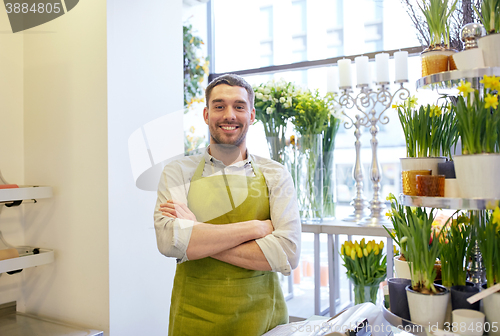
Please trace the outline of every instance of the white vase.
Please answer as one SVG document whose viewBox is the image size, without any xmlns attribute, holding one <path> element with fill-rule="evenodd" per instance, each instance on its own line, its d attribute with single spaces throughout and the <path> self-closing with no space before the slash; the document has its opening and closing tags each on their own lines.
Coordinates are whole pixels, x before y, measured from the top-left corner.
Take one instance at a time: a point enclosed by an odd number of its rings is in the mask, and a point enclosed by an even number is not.
<svg viewBox="0 0 500 336">
<path fill-rule="evenodd" d="M 500 181 L 499 177 L 500 159 L 500 154 L 488 154 L 459 155 L 454 157 L 456 176 L 460 191 L 460 196 L 463 198 L 500 199 Z"/>
<path fill-rule="evenodd" d="M 408 262 L 406 261 L 399 260 L 399 256 L 395 256 L 394 258 L 395 274 L 395 278 L 411 279 L 411 273 Z"/>
<path fill-rule="evenodd" d="M 496 325 L 498 328 L 496 332 L 492 331 L 496 329 L 490 328 L 489 333 L 488 331 L 489 336 L 500 336 L 500 293 L 496 292 L 484 298 L 483 299 L 483 304 L 484 312 L 486 316 L 486 320 L 491 328 L 491 326 Z M 494 325 L 493 322 L 497 322 Z"/>
<path fill-rule="evenodd" d="M 482 49 L 476 48 L 465 50 L 459 52 L 452 55 L 458 70 L 468 70 L 478 68 L 483 68 L 485 67 Z"/>
<path fill-rule="evenodd" d="M 447 306 L 450 299 L 450 293 L 445 287 L 435 284 L 435 288 L 441 288 L 443 291 L 437 294 L 422 294 L 411 289 L 411 285 L 406 287 L 411 320 L 414 323 L 422 325 L 425 328 L 438 326 L 436 327 L 442 330 L 445 319 Z"/>
<path fill-rule="evenodd" d="M 459 198 L 461 197 L 459 184 L 456 178 L 451 178 L 449 179 L 445 179 L 445 192 L 444 197 L 451 198 Z"/>
<path fill-rule="evenodd" d="M 400 158 L 401 165 L 402 171 L 413 170 L 432 170 L 432 175 L 438 175 L 438 163 L 446 162 L 446 157 L 419 157 L 417 158 Z"/>
<path fill-rule="evenodd" d="M 483 52 L 484 62 L 486 67 L 500 67 L 500 34 L 490 34 L 482 37 L 478 39 L 478 46 Z"/>
</svg>

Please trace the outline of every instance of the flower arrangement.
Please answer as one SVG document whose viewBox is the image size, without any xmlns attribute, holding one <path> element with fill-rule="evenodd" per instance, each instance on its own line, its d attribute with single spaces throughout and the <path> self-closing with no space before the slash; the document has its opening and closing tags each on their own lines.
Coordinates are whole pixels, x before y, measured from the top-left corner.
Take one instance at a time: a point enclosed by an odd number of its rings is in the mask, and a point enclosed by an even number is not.
<svg viewBox="0 0 500 336">
<path fill-rule="evenodd" d="M 480 83 L 484 85 L 481 93 L 477 90 L 471 88 L 471 83 L 462 81 L 458 87 L 460 94 L 453 108 L 456 114 L 459 134 L 462 142 L 462 154 L 496 153 L 500 152 L 500 133 L 499 129 L 500 125 L 500 110 L 498 106 L 498 92 L 500 89 L 500 78 L 493 76 L 484 76 Z"/>
<path fill-rule="evenodd" d="M 321 97 L 318 90 L 312 91 L 307 90 L 300 93 L 297 97 L 297 104 L 295 107 L 296 112 L 292 121 L 296 131 L 302 136 L 314 134 L 322 134 L 326 127 L 330 116 L 330 109 L 329 104 L 331 103 L 329 99 L 325 99 Z"/>
<path fill-rule="evenodd" d="M 256 120 L 263 123 L 266 137 L 279 137 L 284 138 L 288 120 L 295 115 L 295 108 L 297 104 L 297 97 L 302 90 L 290 82 L 287 82 L 282 79 L 278 81 L 272 80 L 267 83 L 262 84 L 253 88 L 255 92 L 255 100 Z"/>
<path fill-rule="evenodd" d="M 421 157 L 438 156 L 443 155 L 451 158 L 451 147 L 456 144 L 458 137 L 458 132 L 455 120 L 455 112 L 446 105 L 439 106 L 435 105 L 429 105 L 417 107 L 417 99 L 413 95 L 401 104 L 392 106 L 397 109 L 399 119 L 404 133 L 407 149 L 407 157 Z"/>
<path fill-rule="evenodd" d="M 437 238 L 440 234 L 440 230 L 434 230 L 435 209 L 431 209 L 428 213 L 422 208 L 418 207 L 416 208 L 404 207 L 399 204 L 393 195 L 388 197 L 391 202 L 391 212 L 388 214 L 394 226 L 394 232 L 390 231 L 384 226 L 386 230 L 400 247 L 410 265 L 413 290 L 419 291 L 422 293 L 437 293 L 434 283 L 437 273 L 435 266 L 436 261 L 441 252 L 442 247 Z"/>
<path fill-rule="evenodd" d="M 474 9 L 477 15 L 480 19 L 487 32 L 487 34 L 498 33 L 500 32 L 500 1 L 496 0 L 483 0 L 481 4 L 481 14 L 476 6 Z"/>
<path fill-rule="evenodd" d="M 439 242 L 441 245 L 441 253 L 440 257 L 441 265 L 442 286 L 449 287 L 457 285 L 465 285 L 467 274 L 465 265 L 467 260 L 466 257 L 469 249 L 471 230 L 470 220 L 466 215 L 462 214 L 456 218 L 452 219 L 451 223 L 444 228 L 439 238 Z"/>
<path fill-rule="evenodd" d="M 451 2 L 448 0 L 423 0 L 417 2 L 418 5 L 427 22 L 430 39 L 430 50 L 434 47 L 440 47 L 443 43 L 446 48 L 450 46 L 450 28 L 449 19 L 455 10 L 456 6 L 458 0 Z"/>
<path fill-rule="evenodd" d="M 369 302 L 376 303 L 378 285 L 386 278 L 386 256 L 383 252 L 384 245 L 383 240 L 378 244 L 373 240 L 366 243 L 364 238 L 359 242 L 346 241 L 340 248 L 340 255 L 344 262 L 344 265 L 347 270 L 347 277 L 351 280 L 354 285 L 355 299 L 355 304 L 366 302 L 365 287 L 369 286 Z"/>
<path fill-rule="evenodd" d="M 478 240 L 483 262 L 486 272 L 487 287 L 491 287 L 496 283 L 500 282 L 500 264 L 498 261 L 500 257 L 500 209 L 497 204 L 493 212 L 487 211 L 483 211 L 476 215 L 473 211 L 471 215 L 471 224 L 478 226 L 477 234 L 478 232 Z"/>
<path fill-rule="evenodd" d="M 187 113 L 192 104 L 198 102 L 204 102 L 203 92 L 204 90 L 201 84 L 204 80 L 205 76 L 209 71 L 208 66 L 209 64 L 208 57 L 199 57 L 198 54 L 201 47 L 204 43 L 201 38 L 193 35 L 191 24 L 183 27 L 183 48 L 184 70 L 184 101 L 185 113 Z"/>
</svg>

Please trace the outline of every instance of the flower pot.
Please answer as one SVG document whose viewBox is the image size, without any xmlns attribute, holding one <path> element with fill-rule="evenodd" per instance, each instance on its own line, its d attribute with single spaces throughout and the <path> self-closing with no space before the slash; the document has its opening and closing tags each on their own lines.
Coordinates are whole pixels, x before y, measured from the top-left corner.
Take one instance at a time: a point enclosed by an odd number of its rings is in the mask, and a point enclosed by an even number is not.
<svg viewBox="0 0 500 336">
<path fill-rule="evenodd" d="M 409 264 L 407 261 L 399 260 L 399 256 L 395 256 L 394 258 L 395 276 L 396 278 L 411 279 L 411 274 Z"/>
<path fill-rule="evenodd" d="M 389 288 L 389 296 L 390 308 L 391 312 L 398 316 L 407 320 L 410 320 L 410 316 L 408 302 L 407 300 L 406 287 L 411 284 L 411 280 L 402 278 L 390 278 L 387 280 Z"/>
<path fill-rule="evenodd" d="M 498 326 L 500 321 L 500 292 L 496 292 L 482 299 L 483 303 L 484 312 L 486 316 L 486 320 L 489 324 L 490 330 L 486 330 L 489 336 L 500 336 L 500 327 L 496 329 L 492 328 L 494 322 L 496 322 L 495 325 Z M 485 285 L 482 287 L 485 288 Z"/>
<path fill-rule="evenodd" d="M 498 177 L 498 170 L 500 166 L 500 154 L 473 154 L 471 155 L 460 155 L 454 157 L 455 165 L 455 169 L 460 190 L 461 197 L 466 198 L 497 199 L 500 199 L 500 180 Z"/>
<path fill-rule="evenodd" d="M 460 198 L 461 196 L 460 191 L 459 184 L 456 178 L 450 179 L 452 178 L 448 179 L 445 179 L 445 186 L 444 197 L 451 198 Z"/>
<path fill-rule="evenodd" d="M 438 285 L 433 285 L 442 292 L 435 294 L 423 294 L 413 290 L 410 285 L 406 287 L 407 294 L 410 314 L 412 322 L 419 324 L 425 327 L 436 326 L 441 329 L 445 320 L 446 311 L 450 295 L 449 290 L 442 286 Z"/>
<path fill-rule="evenodd" d="M 485 36 L 478 39 L 478 47 L 482 50 L 484 59 L 484 63 L 486 67 L 500 67 L 500 34 L 490 34 Z"/>
<path fill-rule="evenodd" d="M 482 49 L 476 48 L 465 50 L 460 52 L 456 53 L 452 56 L 458 70 L 468 70 L 478 68 L 484 68 L 485 66 Z"/>
<path fill-rule="evenodd" d="M 437 164 L 437 175 L 444 175 L 446 179 L 455 178 L 456 178 L 455 170 L 454 165 L 454 161 L 447 161 L 445 162 L 441 162 Z"/>
<path fill-rule="evenodd" d="M 450 70 L 456 70 L 456 65 L 451 56 L 457 51 L 448 49 L 442 49 L 428 50 L 421 53 L 422 69 L 422 77 L 428 76 L 433 74 Z"/>
<path fill-rule="evenodd" d="M 481 312 L 475 310 L 463 309 L 457 309 L 453 311 L 453 325 L 457 327 L 455 327 L 457 333 L 465 336 L 482 336 L 484 332 L 484 325 L 485 315 Z"/>
<path fill-rule="evenodd" d="M 303 220 L 320 221 L 323 216 L 323 181 L 322 134 L 313 134 L 311 135 L 304 135 L 297 139 L 295 150 L 295 177 L 300 216 Z"/>
<path fill-rule="evenodd" d="M 452 310 L 459 309 L 470 309 L 479 311 L 480 307 L 480 303 L 479 301 L 471 305 L 466 299 L 472 296 L 479 292 L 479 288 L 472 286 L 464 286 L 458 285 L 456 286 L 452 286 L 450 292 L 451 290 L 451 298 Z"/>
<path fill-rule="evenodd" d="M 442 163 L 446 162 L 446 157 L 422 157 L 420 158 L 400 158 L 401 167 L 402 171 L 415 170 L 431 170 L 433 175 L 438 175 L 438 163 Z"/>
</svg>

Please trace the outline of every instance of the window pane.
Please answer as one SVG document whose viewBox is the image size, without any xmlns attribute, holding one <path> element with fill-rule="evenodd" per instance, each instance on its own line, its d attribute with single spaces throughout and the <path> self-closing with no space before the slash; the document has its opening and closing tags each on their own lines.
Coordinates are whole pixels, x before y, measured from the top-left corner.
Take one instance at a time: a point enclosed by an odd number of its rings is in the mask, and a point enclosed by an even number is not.
<svg viewBox="0 0 500 336">
<path fill-rule="evenodd" d="M 410 47 L 419 45 L 415 30 L 400 0 L 282 0 L 278 1 L 268 0 L 240 1 L 228 0 L 214 0 L 215 56 L 215 72 L 220 73 L 261 67 L 267 65 L 278 65 L 307 60 L 317 60 L 331 57 Z M 272 53 L 262 54 L 261 43 L 272 42 Z"/>
</svg>

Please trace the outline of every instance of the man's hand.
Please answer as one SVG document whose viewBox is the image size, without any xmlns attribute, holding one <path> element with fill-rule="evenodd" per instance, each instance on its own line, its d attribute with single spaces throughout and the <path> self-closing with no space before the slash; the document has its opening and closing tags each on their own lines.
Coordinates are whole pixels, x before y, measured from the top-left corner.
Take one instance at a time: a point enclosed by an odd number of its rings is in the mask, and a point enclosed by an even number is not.
<svg viewBox="0 0 500 336">
<path fill-rule="evenodd" d="M 165 216 L 173 218 L 186 219 L 190 220 L 197 221 L 196 217 L 187 206 L 186 204 L 173 200 L 168 200 L 167 203 L 160 204 L 160 208 L 159 209 L 162 213 Z"/>
<path fill-rule="evenodd" d="M 270 234 L 274 231 L 274 228 L 272 224 L 271 220 L 265 220 L 261 221 L 257 221 L 257 224 L 260 226 L 261 230 L 261 238 L 262 238 Z"/>
</svg>

